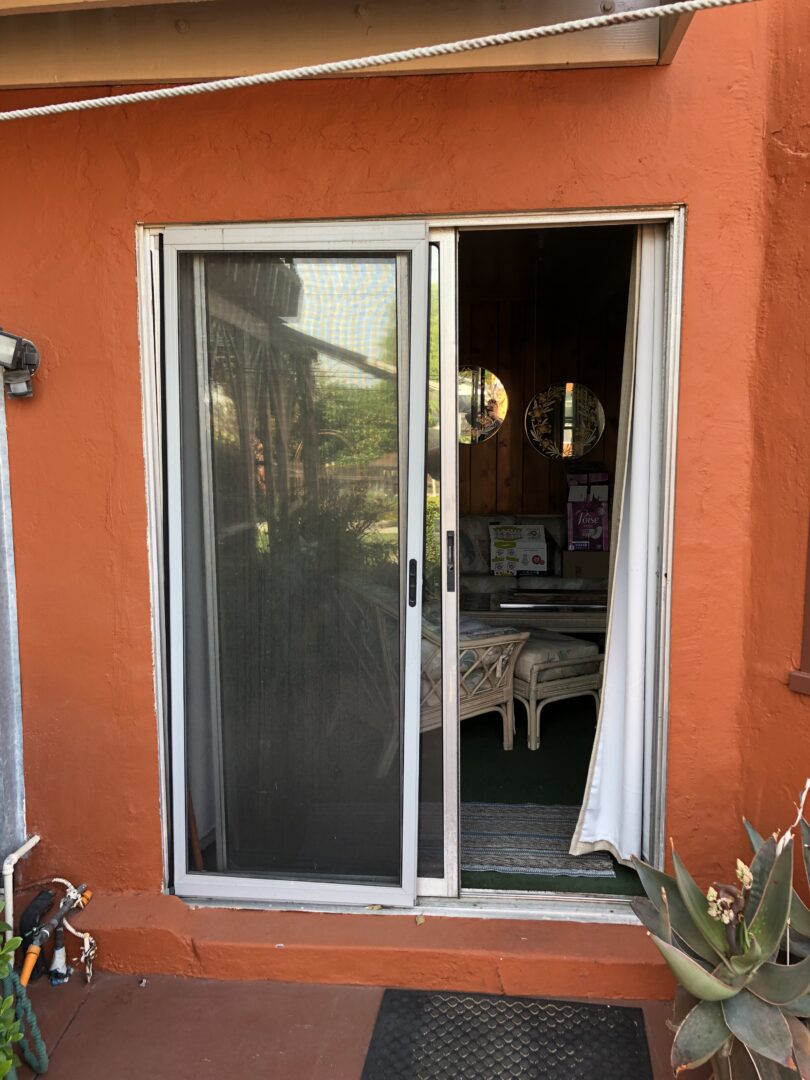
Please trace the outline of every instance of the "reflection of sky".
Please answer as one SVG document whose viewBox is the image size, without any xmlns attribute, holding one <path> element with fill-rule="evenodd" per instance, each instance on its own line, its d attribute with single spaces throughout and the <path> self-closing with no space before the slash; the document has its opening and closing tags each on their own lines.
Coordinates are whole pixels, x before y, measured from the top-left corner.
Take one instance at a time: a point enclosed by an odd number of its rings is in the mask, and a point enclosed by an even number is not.
<svg viewBox="0 0 810 1080">
<path fill-rule="evenodd" d="M 385 362 L 384 342 L 391 329 L 395 312 L 396 292 L 396 261 L 394 257 L 373 258 L 368 256 L 356 259 L 340 257 L 296 258 L 294 265 L 303 285 L 299 317 L 284 320 L 289 326 L 327 342 L 359 353 L 373 361 Z M 320 359 L 324 374 L 333 371 L 336 378 L 347 373 L 347 368 L 357 375 L 357 370 L 346 363 L 321 355 Z"/>
</svg>

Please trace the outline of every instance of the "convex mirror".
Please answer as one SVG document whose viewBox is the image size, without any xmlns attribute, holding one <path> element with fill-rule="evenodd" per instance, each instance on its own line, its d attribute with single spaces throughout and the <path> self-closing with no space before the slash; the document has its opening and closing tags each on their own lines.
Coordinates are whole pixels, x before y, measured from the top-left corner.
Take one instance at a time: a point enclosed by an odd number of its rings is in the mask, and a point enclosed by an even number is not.
<svg viewBox="0 0 810 1080">
<path fill-rule="evenodd" d="M 492 372 L 484 368 L 463 367 L 458 372 L 458 387 L 459 442 L 463 444 L 475 444 L 483 442 L 495 435 L 504 423 L 508 409 L 508 395 L 500 379 Z"/>
<path fill-rule="evenodd" d="M 603 434 L 605 426 L 604 410 L 597 396 L 586 386 L 572 381 L 553 385 L 533 397 L 526 411 L 525 428 L 527 437 L 534 448 L 545 457 L 557 460 L 574 460 L 582 457 L 596 446 Z"/>
</svg>

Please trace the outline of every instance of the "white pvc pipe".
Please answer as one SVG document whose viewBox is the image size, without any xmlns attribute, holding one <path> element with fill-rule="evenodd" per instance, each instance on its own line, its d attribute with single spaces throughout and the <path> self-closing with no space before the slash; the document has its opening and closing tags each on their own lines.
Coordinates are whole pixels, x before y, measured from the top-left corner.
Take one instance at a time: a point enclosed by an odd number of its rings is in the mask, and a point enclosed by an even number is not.
<svg viewBox="0 0 810 1080">
<path fill-rule="evenodd" d="M 7 856 L 3 863 L 2 873 L 3 877 L 3 885 L 4 907 L 2 918 L 10 927 L 5 933 L 5 940 L 8 941 L 13 935 L 14 914 L 13 881 L 14 868 L 19 860 L 39 843 L 41 838 L 39 834 L 34 834 L 19 848 Z"/>
</svg>

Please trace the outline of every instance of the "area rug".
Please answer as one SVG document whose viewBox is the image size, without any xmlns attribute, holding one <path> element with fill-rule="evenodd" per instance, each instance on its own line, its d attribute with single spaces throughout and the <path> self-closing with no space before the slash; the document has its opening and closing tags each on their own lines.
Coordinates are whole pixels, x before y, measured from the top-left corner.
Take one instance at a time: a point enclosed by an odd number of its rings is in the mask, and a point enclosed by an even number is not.
<svg viewBox="0 0 810 1080">
<path fill-rule="evenodd" d="M 642 1010 L 631 1007 L 461 993 L 385 990 L 362 1075 L 363 1080 L 521 1080 L 653 1080 Z"/>
<path fill-rule="evenodd" d="M 580 810 L 575 806 L 524 804 L 461 803 L 461 870 L 465 871 L 552 876 L 615 878 L 612 860 L 608 854 L 602 852 L 579 856 L 569 855 L 569 848 Z"/>
</svg>

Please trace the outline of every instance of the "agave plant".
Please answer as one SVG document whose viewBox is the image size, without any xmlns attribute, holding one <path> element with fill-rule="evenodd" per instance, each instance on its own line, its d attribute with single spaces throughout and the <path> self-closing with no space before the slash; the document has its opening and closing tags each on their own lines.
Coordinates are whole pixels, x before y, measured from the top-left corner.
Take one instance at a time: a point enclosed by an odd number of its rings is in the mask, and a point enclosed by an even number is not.
<svg viewBox="0 0 810 1080">
<path fill-rule="evenodd" d="M 679 982 L 672 1027 L 675 1032 L 671 1060 L 675 1075 L 711 1061 L 715 1080 L 755 1080 L 810 1079 L 810 911 L 792 887 L 795 832 L 803 850 L 803 869 L 810 885 L 810 826 L 802 817 L 806 787 L 796 822 L 781 837 L 777 834 L 765 840 L 746 822 L 755 853 L 750 868 L 738 859 L 736 884 L 714 883 L 704 895 L 673 849 L 674 877 L 635 859 L 635 866 L 648 897 L 635 899 L 632 906 Z"/>
</svg>

